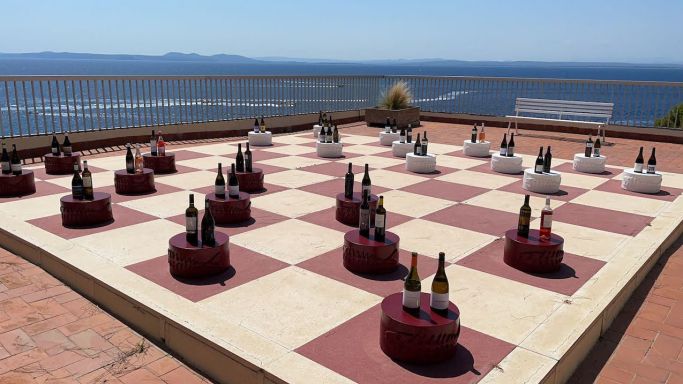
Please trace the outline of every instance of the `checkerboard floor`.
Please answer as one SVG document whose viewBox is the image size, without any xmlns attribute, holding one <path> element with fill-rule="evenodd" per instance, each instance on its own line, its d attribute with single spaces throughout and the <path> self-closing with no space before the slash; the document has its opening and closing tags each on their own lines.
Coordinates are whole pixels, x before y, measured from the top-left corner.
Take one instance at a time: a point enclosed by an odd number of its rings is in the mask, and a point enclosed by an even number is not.
<svg viewBox="0 0 683 384">
<path fill-rule="evenodd" d="M 390 147 L 382 147 L 370 129 L 367 135 L 343 134 L 345 159 L 318 159 L 311 132 L 273 137 L 273 147 L 253 148 L 254 166 L 265 170 L 265 191 L 252 195 L 252 221 L 216 229 L 230 235 L 231 270 L 207 279 L 178 279 L 169 275 L 166 254 L 169 237 L 184 231 L 184 212 L 189 191 L 199 200 L 213 189 L 216 163 L 231 164 L 236 152 L 235 142 L 198 145 L 175 150 L 179 173 L 155 176 L 157 193 L 141 196 L 118 196 L 113 191 L 113 172 L 125 166 L 123 155 L 90 159 L 96 190 L 111 193 L 115 222 L 105 226 L 78 230 L 61 227 L 58 198 L 68 193 L 70 177 L 53 177 L 36 168 L 37 194 L 21 198 L 0 200 L 0 211 L 7 230 L 139 301 L 287 382 L 343 383 L 351 382 L 398 383 L 436 382 L 448 378 L 450 383 L 539 382 L 565 368 L 559 362 L 599 315 L 605 311 L 632 275 L 652 256 L 681 220 L 682 191 L 665 183 L 660 195 L 633 194 L 619 188 L 621 167 L 608 167 L 604 174 L 589 175 L 574 173 L 568 160 L 555 159 L 555 169 L 563 174 L 561 191 L 553 197 L 554 231 L 565 238 L 565 257 L 561 270 L 551 275 L 529 275 L 513 269 L 502 263 L 503 232 L 516 226 L 518 210 L 523 201 L 522 176 L 496 174 L 489 169 L 488 159 L 465 158 L 459 145 L 431 143 L 437 156 L 437 172 L 425 176 L 405 171 L 404 160 L 392 156 Z M 460 308 L 463 329 L 455 359 L 436 366 L 420 367 L 393 362 L 379 350 L 379 305 L 385 296 L 401 290 L 411 251 L 420 252 L 419 271 L 427 291 L 436 270 L 438 252 L 446 251 L 451 300 Z M 384 277 L 351 274 L 340 263 L 344 231 L 352 229 L 334 220 L 335 195 L 342 191 L 347 162 L 353 162 L 358 191 L 364 163 L 370 164 L 373 192 L 385 196 L 388 230 L 400 235 L 400 269 Z M 544 196 L 532 193 L 533 225 L 537 227 Z"/>
</svg>

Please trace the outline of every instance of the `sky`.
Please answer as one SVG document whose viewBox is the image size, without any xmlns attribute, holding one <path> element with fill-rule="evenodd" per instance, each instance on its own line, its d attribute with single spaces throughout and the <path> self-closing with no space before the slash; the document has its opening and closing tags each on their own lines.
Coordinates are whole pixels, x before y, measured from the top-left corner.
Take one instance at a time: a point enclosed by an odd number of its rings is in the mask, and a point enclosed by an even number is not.
<svg viewBox="0 0 683 384">
<path fill-rule="evenodd" d="M 502 60 L 627 62 L 638 63 L 683 63 L 683 0 L 424 0 L 418 1 L 392 0 L 334 0 L 324 1 L 302 0 L 163 0 L 111 1 L 89 0 L 2 0 L 3 19 L 0 25 L 0 52 L 38 52 L 42 51 L 143 54 L 157 55 L 172 51 L 207 55 L 221 53 L 258 57 L 273 56 L 354 60 L 439 58 L 465 60 Z"/>
</svg>

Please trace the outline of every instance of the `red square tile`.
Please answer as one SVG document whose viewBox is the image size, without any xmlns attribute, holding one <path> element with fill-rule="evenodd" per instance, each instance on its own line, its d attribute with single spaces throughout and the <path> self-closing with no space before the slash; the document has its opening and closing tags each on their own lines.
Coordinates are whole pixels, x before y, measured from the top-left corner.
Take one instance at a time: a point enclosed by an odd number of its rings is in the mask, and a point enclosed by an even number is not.
<svg viewBox="0 0 683 384">
<path fill-rule="evenodd" d="M 70 189 L 65 188 L 52 183 L 47 182 L 43 181 L 35 181 L 36 192 L 32 194 L 18 197 L 0 197 L 0 203 L 7 202 L 30 199 L 32 198 L 50 195 L 55 194 L 69 194 L 71 193 Z"/>
<path fill-rule="evenodd" d="M 497 175 L 512 177 L 516 177 L 517 178 L 522 179 L 523 175 L 523 171 L 522 171 L 517 174 L 506 174 L 497 172 L 492 170 L 491 167 L 490 163 L 485 163 L 487 164 L 483 164 L 470 168 L 468 168 L 469 171 L 473 171 L 478 172 L 490 174 Z"/>
<path fill-rule="evenodd" d="M 605 209 L 579 204 L 567 203 L 554 210 L 554 220 L 566 223 L 578 225 L 630 236 L 635 236 L 654 219 L 651 217 Z"/>
<path fill-rule="evenodd" d="M 604 172 L 599 174 L 587 173 L 579 172 L 573 169 L 573 162 L 569 162 L 557 166 L 552 168 L 555 170 L 562 173 L 568 173 L 579 174 L 598 177 L 611 178 L 616 176 L 622 173 L 622 170 L 615 168 L 606 167 Z"/>
<path fill-rule="evenodd" d="M 273 159 L 280 158 L 288 155 L 267 151 L 262 150 L 264 149 L 258 149 L 250 148 L 252 151 L 252 161 L 255 163 L 259 161 L 263 161 Z M 233 159 L 236 155 L 236 153 L 230 154 Z M 245 150 L 245 148 L 242 149 Z"/>
<path fill-rule="evenodd" d="M 526 195 L 527 194 L 534 196 L 543 197 L 549 196 L 553 199 L 563 201 L 568 201 L 572 200 L 588 191 L 587 189 L 578 188 L 561 185 L 558 193 L 552 194 L 542 194 L 533 192 L 526 190 L 522 187 L 524 181 L 520 180 L 519 181 L 512 183 L 498 189 L 498 190 Z"/>
<path fill-rule="evenodd" d="M 429 178 L 434 178 L 448 174 L 458 171 L 457 169 L 442 167 L 437 164 L 435 171 L 430 173 L 417 173 L 411 172 L 406 170 L 406 164 L 400 164 L 390 167 L 384 169 L 391 171 L 405 173 L 419 176 Z"/>
<path fill-rule="evenodd" d="M 337 161 L 321 164 L 300 168 L 300 170 L 318 173 L 338 177 L 344 177 L 348 170 L 348 162 L 342 161 Z M 364 167 L 357 165 L 352 165 L 352 171 L 354 175 L 364 171 Z"/>
<path fill-rule="evenodd" d="M 298 218 L 300 220 L 332 229 L 337 230 L 344 233 L 356 227 L 348 226 L 337 221 L 335 217 L 336 207 L 332 207 L 321 211 L 314 212 Z M 412 220 L 412 218 L 407 216 L 391 212 L 387 212 L 386 220 L 387 226 L 387 230 L 391 230 L 392 227 L 397 226 L 408 221 Z"/>
<path fill-rule="evenodd" d="M 297 266 L 355 287 L 381 296 L 387 296 L 391 294 L 402 290 L 403 286 L 403 282 L 409 271 L 409 267 L 411 260 L 411 252 L 399 249 L 399 266 L 395 272 L 380 275 L 358 274 L 348 271 L 343 265 L 342 257 L 343 252 L 341 247 L 332 251 L 300 263 Z M 430 276 L 436 272 L 438 265 L 438 260 L 431 257 L 419 255 L 418 258 L 418 264 L 419 274 L 423 277 Z"/>
<path fill-rule="evenodd" d="M 264 186 L 263 190 L 256 192 L 251 192 L 250 195 L 252 197 L 264 196 L 273 193 L 282 191 L 287 189 L 286 187 L 265 183 L 264 182 Z M 212 185 L 211 185 L 191 190 L 198 193 L 207 194 L 215 192 L 215 187 Z"/>
<path fill-rule="evenodd" d="M 386 148 L 386 151 L 376 153 L 371 156 L 375 156 L 389 158 L 395 159 L 396 158 L 393 154 L 393 151 L 391 146 L 381 146 L 382 148 Z"/>
<path fill-rule="evenodd" d="M 172 151 L 175 157 L 175 162 L 194 159 L 211 156 L 206 154 L 192 151 L 191 150 L 179 149 L 181 150 L 176 150 Z"/>
<path fill-rule="evenodd" d="M 230 256 L 231 268 L 225 272 L 214 276 L 193 279 L 174 277 L 169 272 L 168 260 L 166 255 L 155 258 L 128 266 L 125 268 L 193 302 L 197 302 L 274 272 L 289 266 L 287 264 L 230 243 Z"/>
<path fill-rule="evenodd" d="M 63 227 L 61 219 L 61 215 L 56 215 L 30 220 L 28 222 L 42 229 L 66 239 L 71 239 L 79 237 L 137 224 L 158 219 L 159 218 L 116 204 L 112 204 L 112 210 L 114 221 L 106 224 L 91 227 L 74 229 Z"/>
<path fill-rule="evenodd" d="M 229 236 L 236 235 L 251 230 L 274 224 L 287 220 L 289 218 L 267 211 L 251 207 L 251 219 L 243 223 L 229 224 L 216 224 L 216 230 L 225 233 Z M 166 218 L 170 221 L 185 226 L 185 216 L 183 214 Z M 200 221 L 203 216 L 203 209 L 199 210 Z"/>
<path fill-rule="evenodd" d="M 58 175 L 50 175 L 45 172 L 44 166 L 36 169 L 32 169 L 36 178 L 43 180 L 49 180 L 51 179 L 71 176 L 74 174 Z M 89 165 L 88 168 L 92 173 L 105 172 L 106 170 L 101 168 L 95 167 Z M 83 160 L 87 160 L 89 159 L 81 156 L 81 164 Z M 125 167 L 125 160 L 123 164 Z"/>
<path fill-rule="evenodd" d="M 339 178 L 298 188 L 297 189 L 330 197 L 335 198 L 337 194 L 344 192 L 345 184 L 344 178 Z M 371 186 L 372 194 L 379 195 L 389 190 L 389 189 L 373 185 Z M 355 176 L 354 191 L 360 191 L 361 187 L 360 178 Z M 372 178 L 372 173 L 370 175 Z"/>
<path fill-rule="evenodd" d="M 400 190 L 417 194 L 459 202 L 464 201 L 489 191 L 489 189 L 482 188 L 459 184 L 452 183 L 436 180 L 429 180 L 402 188 Z"/>
<path fill-rule="evenodd" d="M 314 151 L 310 153 L 307 153 L 299 155 L 298 156 L 315 159 L 318 159 L 330 161 L 345 161 L 361 156 L 361 155 L 353 153 L 344 152 L 342 153 L 342 157 L 338 158 L 323 158 L 318 156 L 314 148 Z"/>
<path fill-rule="evenodd" d="M 470 255 L 460 260 L 456 264 L 491 274 L 540 288 L 566 295 L 572 295 L 602 268 L 606 262 L 594 259 L 571 254 L 565 252 L 562 264 L 559 271 L 547 274 L 531 274 L 520 271 L 504 263 L 503 259 L 504 239 L 499 239 Z"/>
<path fill-rule="evenodd" d="M 464 204 L 458 204 L 435 212 L 423 217 L 423 219 L 478 232 L 485 233 L 495 236 L 502 236 L 508 230 L 516 227 L 518 220 L 518 215 L 507 212 Z"/>
<path fill-rule="evenodd" d="M 288 168 L 273 166 L 256 162 L 254 163 L 253 164 L 253 168 L 258 168 L 262 170 L 264 175 L 264 180 L 268 180 L 267 179 L 268 174 L 273 174 L 279 172 L 288 170 Z"/>
<path fill-rule="evenodd" d="M 621 180 L 610 180 L 595 188 L 596 190 L 615 193 L 638 197 L 649 198 L 671 202 L 683 193 L 683 190 L 669 187 L 662 187 L 659 193 L 655 194 L 648 194 L 628 191 L 621 188 Z"/>
<path fill-rule="evenodd" d="M 113 203 L 117 203 L 129 201 L 152 196 L 153 195 L 160 195 L 174 192 L 181 191 L 181 189 L 176 187 L 171 186 L 161 183 L 155 183 L 156 191 L 148 194 L 134 195 L 121 195 L 117 194 L 115 190 L 115 186 L 109 186 L 105 187 L 95 188 L 96 191 L 109 193 L 111 196 L 111 200 Z"/>
<path fill-rule="evenodd" d="M 446 362 L 432 365 L 417 365 L 395 362 L 382 352 L 379 345 L 379 331 L 380 307 L 377 305 L 297 349 L 296 352 L 354 381 L 361 383 L 413 384 L 418 383 L 447 383 L 451 384 L 476 383 L 516 347 L 513 345 L 468 328 L 462 327 L 455 356 Z"/>
</svg>

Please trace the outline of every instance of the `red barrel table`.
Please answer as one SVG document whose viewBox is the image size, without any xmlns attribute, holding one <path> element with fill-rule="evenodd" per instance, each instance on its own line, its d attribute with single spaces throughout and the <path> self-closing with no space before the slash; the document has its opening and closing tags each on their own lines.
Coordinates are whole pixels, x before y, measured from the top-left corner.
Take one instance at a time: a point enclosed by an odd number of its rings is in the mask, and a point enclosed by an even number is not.
<svg viewBox="0 0 683 384">
<path fill-rule="evenodd" d="M 337 194 L 336 199 L 336 208 L 335 217 L 337 221 L 350 226 L 358 226 L 359 222 L 360 206 L 362 202 L 362 194 L 356 191 L 353 195 L 352 199 L 347 199 L 344 193 Z M 374 226 L 375 215 L 375 211 L 378 202 L 378 198 L 376 195 L 370 194 L 370 201 L 371 225 Z"/>
<path fill-rule="evenodd" d="M 230 198 L 227 193 L 224 198 L 217 197 L 215 193 L 206 194 L 206 197 L 209 201 L 209 205 L 216 224 L 229 224 L 240 223 L 249 220 L 251 217 L 251 209 L 250 194 L 243 192 L 239 192 L 239 198 Z"/>
<path fill-rule="evenodd" d="M 540 239 L 540 232 L 537 230 L 530 230 L 528 238 L 519 236 L 516 229 L 512 229 L 507 231 L 505 235 L 504 258 L 504 262 L 508 265 L 519 270 L 530 273 L 547 273 L 559 270 L 563 257 L 563 247 L 564 239 L 558 235 L 552 233 L 550 239 L 546 241 Z"/>
<path fill-rule="evenodd" d="M 262 169 L 258 168 L 252 168 L 252 172 L 235 172 L 238 179 L 239 187 L 240 191 L 250 193 L 263 191 L 264 187 L 264 175 Z"/>
<path fill-rule="evenodd" d="M 161 174 L 176 173 L 175 158 L 174 153 L 167 153 L 163 156 L 153 156 L 146 152 L 143 156 L 143 167 L 152 169 L 156 174 Z"/>
<path fill-rule="evenodd" d="M 216 245 L 212 247 L 205 247 L 201 245 L 192 245 L 186 241 L 186 233 L 181 233 L 174 236 L 169 240 L 168 257 L 169 266 L 171 274 L 178 277 L 201 277 L 219 274 L 225 271 L 231 267 L 229 253 L 229 239 L 228 235 L 221 232 L 215 232 Z"/>
<path fill-rule="evenodd" d="M 74 170 L 74 164 L 80 164 L 80 154 L 73 153 L 69 155 L 64 155 L 56 156 L 50 153 L 45 155 L 44 156 L 44 160 L 46 173 L 52 175 L 58 175 L 73 174 Z"/>
<path fill-rule="evenodd" d="M 143 168 L 143 173 L 129 173 L 125 170 L 117 170 L 115 173 L 115 190 L 117 194 L 128 195 L 134 195 L 151 193 L 156 192 L 154 180 L 154 171 L 149 168 Z"/>
<path fill-rule="evenodd" d="M 344 237 L 343 254 L 343 264 L 346 269 L 354 273 L 377 274 L 389 273 L 395 271 L 399 264 L 399 236 L 386 230 L 384 242 L 374 240 L 374 234 L 372 228 L 370 237 L 361 236 L 357 228 L 346 233 Z"/>
<path fill-rule="evenodd" d="M 398 292 L 386 297 L 381 304 L 380 335 L 380 346 L 383 352 L 392 359 L 405 362 L 421 364 L 430 364 L 442 362 L 449 359 L 455 355 L 460 329 L 459 309 L 453 303 L 449 303 L 448 313 L 440 313 L 432 311 L 429 305 L 429 294 L 421 292 L 420 301 L 420 310 L 418 314 L 404 311 L 402 305 L 402 293 Z"/>
<path fill-rule="evenodd" d="M 75 200 L 71 194 L 64 196 L 60 199 L 62 223 L 64 227 L 85 227 L 108 223 L 113 220 L 111 201 L 111 194 L 100 192 L 94 192 L 94 196 L 93 200 Z"/>
<path fill-rule="evenodd" d="M 0 197 L 17 197 L 32 194 L 36 192 L 34 173 L 30 170 L 22 170 L 22 175 L 0 174 Z"/>
</svg>

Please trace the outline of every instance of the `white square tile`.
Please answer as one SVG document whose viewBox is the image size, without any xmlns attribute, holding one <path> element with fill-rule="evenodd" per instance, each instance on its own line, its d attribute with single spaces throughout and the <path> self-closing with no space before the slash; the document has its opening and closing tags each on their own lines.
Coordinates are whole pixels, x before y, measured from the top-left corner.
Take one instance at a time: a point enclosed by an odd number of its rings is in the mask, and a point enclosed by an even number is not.
<svg viewBox="0 0 683 384">
<path fill-rule="evenodd" d="M 312 158 L 297 156 L 288 156 L 266 160 L 259 160 L 254 164 L 261 164 L 285 168 L 292 169 L 302 168 L 305 167 L 322 164 L 328 163 L 331 161 L 318 158 Z"/>
<path fill-rule="evenodd" d="M 89 166 L 103 169 L 113 171 L 125 169 L 126 165 L 125 160 L 125 153 L 120 154 L 112 156 L 97 158 L 89 158 L 81 159 L 87 161 Z"/>
<path fill-rule="evenodd" d="M 6 215 L 25 221 L 48 216 L 57 215 L 61 213 L 60 206 L 60 198 L 70 193 L 59 193 L 61 194 L 56 194 L 17 200 L 0 204 L 0 212 Z"/>
<path fill-rule="evenodd" d="M 342 138 L 341 138 L 344 143 L 351 144 L 366 144 L 378 142 L 376 137 L 358 135 L 342 134 Z"/>
<path fill-rule="evenodd" d="M 209 170 L 215 172 L 217 172 L 218 163 L 221 163 L 223 168 L 223 173 L 225 174 L 227 169 L 229 173 L 231 164 L 235 162 L 235 160 L 227 157 L 217 156 L 208 156 L 204 157 L 180 161 L 175 162 L 177 165 L 182 166 L 193 168 L 199 170 Z"/>
<path fill-rule="evenodd" d="M 275 143 L 294 145 L 309 143 L 315 142 L 315 139 L 311 137 L 303 137 L 296 135 L 284 135 L 282 136 L 274 136 L 271 140 Z"/>
<path fill-rule="evenodd" d="M 447 260 L 454 262 L 497 239 L 497 237 L 465 229 L 419 219 L 415 219 L 402 224 L 393 228 L 389 227 L 388 230 L 397 234 L 400 238 L 400 248 L 410 251 L 414 251 L 427 256 L 437 258 L 439 252 L 445 252 Z"/>
<path fill-rule="evenodd" d="M 427 178 L 420 176 L 402 173 L 381 169 L 377 169 L 370 172 L 371 181 L 373 186 L 374 185 L 392 189 L 398 189 L 428 180 Z M 358 180 L 362 180 L 364 172 L 356 176 Z"/>
<path fill-rule="evenodd" d="M 103 171 L 99 172 L 91 173 L 93 181 L 93 186 L 95 190 L 101 187 L 105 187 L 114 185 L 114 171 Z M 49 179 L 45 181 L 66 188 L 71 189 L 71 185 L 73 176 L 71 175 L 69 176 Z"/>
<path fill-rule="evenodd" d="M 489 161 L 454 156 L 444 155 L 438 155 L 436 161 L 437 159 L 437 166 L 458 169 L 466 169 L 482 165 L 487 163 Z"/>
<path fill-rule="evenodd" d="M 176 192 L 150 196 L 118 203 L 119 205 L 161 218 L 165 218 L 183 214 L 189 205 L 189 192 L 185 191 L 180 191 Z M 195 205 L 198 209 L 204 208 L 204 195 L 196 192 L 191 192 L 194 193 Z"/>
<path fill-rule="evenodd" d="M 493 189 L 500 188 L 515 182 L 519 179 L 512 177 L 504 176 L 466 170 L 461 170 L 456 172 L 444 175 L 437 178 L 437 180 L 473 186 L 482 188 Z"/>
<path fill-rule="evenodd" d="M 389 215 L 394 212 L 400 214 L 415 218 L 424 216 L 451 206 L 457 203 L 448 200 L 397 190 L 391 190 L 383 193 L 384 201 L 384 205 Z"/>
<path fill-rule="evenodd" d="M 445 144 L 435 143 L 430 141 L 428 145 L 428 152 L 438 155 L 441 155 L 457 151 L 462 149 L 462 146 L 460 146 Z"/>
<path fill-rule="evenodd" d="M 267 181 L 269 184 L 273 184 L 291 188 L 297 188 L 334 179 L 335 177 L 317 173 L 298 170 L 294 169 L 295 170 L 287 170 L 267 175 Z"/>
<path fill-rule="evenodd" d="M 297 145 L 287 145 L 281 146 L 271 148 L 263 149 L 263 151 L 287 155 L 298 155 L 310 153 L 315 152 L 315 148 L 313 147 Z"/>
<path fill-rule="evenodd" d="M 381 297 L 297 267 L 289 267 L 222 293 L 201 302 L 202 310 L 218 311 L 256 333 L 266 335 L 276 342 L 290 349 L 294 349 L 310 341 L 381 301 Z"/>
<path fill-rule="evenodd" d="M 632 238 L 629 236 L 566 223 L 558 221 L 553 221 L 552 226 L 552 231 L 565 239 L 563 247 L 564 251 L 569 253 L 600 260 L 609 261 L 613 256 L 625 242 Z M 531 222 L 531 228 L 540 228 L 540 219 L 536 219 Z"/>
<path fill-rule="evenodd" d="M 387 157 L 373 156 L 360 156 L 352 159 L 353 163 L 363 167 L 367 163 L 370 168 L 378 169 L 382 168 L 386 168 L 394 166 L 405 163 L 405 159 L 389 158 Z"/>
<path fill-rule="evenodd" d="M 364 155 L 372 155 L 384 152 L 390 151 L 392 147 L 381 147 L 365 145 L 352 145 L 344 147 L 344 151 L 350 153 Z"/>
<path fill-rule="evenodd" d="M 194 146 L 188 149 L 194 152 L 201 153 L 214 156 L 221 156 L 231 154 L 236 154 L 237 150 L 237 143 L 222 143 L 210 144 L 206 145 Z M 243 152 L 245 149 L 245 145 L 243 145 Z"/>
<path fill-rule="evenodd" d="M 604 183 L 608 181 L 606 178 L 587 175 L 566 172 L 561 174 L 561 185 L 565 186 L 572 187 L 587 189 L 593 189 Z"/>
<path fill-rule="evenodd" d="M 257 252 L 291 264 L 295 264 L 330 251 L 343 245 L 344 239 L 344 234 L 338 231 L 295 219 L 285 221 L 245 232 L 231 237 L 230 242 Z"/>
<path fill-rule="evenodd" d="M 253 198 L 251 200 L 253 208 L 265 210 L 285 216 L 293 218 L 326 209 L 335 206 L 336 202 L 335 198 L 312 193 L 295 189 L 291 189 Z"/>
<path fill-rule="evenodd" d="M 669 204 L 668 202 L 650 198 L 633 196 L 595 190 L 591 190 L 579 196 L 571 201 L 573 203 L 582 204 L 601 208 L 642 215 L 654 217 Z"/>
<path fill-rule="evenodd" d="M 493 190 L 464 201 L 463 203 L 476 206 L 508 212 L 517 214 L 524 202 L 524 195 L 503 191 Z M 534 196 L 530 196 L 530 205 L 532 209 L 532 217 L 540 217 L 542 209 L 545 205 L 545 198 Z M 564 202 L 556 199 L 551 199 L 551 207 L 554 209 L 564 204 Z"/>
<path fill-rule="evenodd" d="M 160 183 L 187 190 L 190 190 L 214 185 L 216 175 L 216 171 L 203 171 L 198 171 L 183 173 L 168 175 L 155 175 L 155 183 Z M 214 163 L 214 167 L 218 166 Z"/>
</svg>

